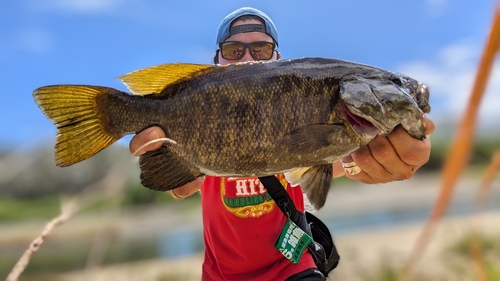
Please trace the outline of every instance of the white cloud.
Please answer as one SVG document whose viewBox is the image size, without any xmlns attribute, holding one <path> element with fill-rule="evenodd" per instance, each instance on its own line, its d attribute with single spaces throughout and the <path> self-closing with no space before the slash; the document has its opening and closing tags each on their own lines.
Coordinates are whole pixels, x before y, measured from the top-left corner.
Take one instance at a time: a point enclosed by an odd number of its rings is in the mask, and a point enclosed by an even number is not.
<svg viewBox="0 0 500 281">
<path fill-rule="evenodd" d="M 171 3 L 167 1 L 154 1 L 152 4 L 151 1 L 129 0 L 46 0 L 42 1 L 38 0 L 29 0 L 24 2 L 24 8 L 29 11 L 39 14 L 49 14 L 87 16 L 89 15 L 94 16 L 94 15 L 131 20 L 143 24 L 158 26 L 171 26 L 176 24 L 178 18 L 182 16 L 181 12 L 169 9 Z M 184 13 L 189 14 L 189 12 L 183 11 Z"/>
<path fill-rule="evenodd" d="M 66 16 L 103 16 L 113 20 L 118 19 L 124 19 L 150 26 L 166 28 L 187 28 L 195 26 L 198 22 L 202 22 L 202 18 L 198 17 L 192 17 L 193 14 L 192 7 L 187 7 L 190 9 L 181 9 L 178 4 L 174 5 L 169 1 L 152 1 L 130 0 L 27 0 L 22 2 L 24 9 L 36 14 L 54 14 Z M 183 21 L 183 25 L 179 25 L 179 21 Z M 198 7 L 196 13 L 200 12 Z"/>
<path fill-rule="evenodd" d="M 437 18 L 446 15 L 450 6 L 450 1 L 448 0 L 425 0 L 424 5 L 425 5 L 425 9 L 428 15 L 433 18 Z"/>
<path fill-rule="evenodd" d="M 125 0 L 48 0 L 46 1 L 32 1 L 27 4 L 28 8 L 41 11 L 58 11 L 70 13 L 105 13 L 112 12 L 118 9 Z"/>
<path fill-rule="evenodd" d="M 428 60 L 422 61 L 413 61 L 407 62 L 398 67 L 398 71 L 416 79 L 429 86 L 431 97 L 431 106 L 433 106 L 433 100 L 444 101 L 437 104 L 435 103 L 431 113 L 434 117 L 460 120 L 469 101 L 475 79 L 480 58 L 482 54 L 483 46 L 466 41 L 461 41 L 454 44 L 447 46 L 439 51 L 432 57 Z M 497 56 L 490 74 L 489 80 L 485 92 L 481 101 L 479 112 L 479 124 L 484 125 L 490 124 L 495 120 L 500 119 L 500 112 L 499 108 L 500 102 L 500 62 Z"/>
</svg>

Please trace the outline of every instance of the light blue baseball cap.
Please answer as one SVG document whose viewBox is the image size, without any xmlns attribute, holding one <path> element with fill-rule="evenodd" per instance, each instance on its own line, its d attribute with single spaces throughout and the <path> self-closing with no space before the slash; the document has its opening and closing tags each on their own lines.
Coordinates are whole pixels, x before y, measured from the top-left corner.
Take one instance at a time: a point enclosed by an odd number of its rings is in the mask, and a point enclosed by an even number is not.
<svg viewBox="0 0 500 281">
<path fill-rule="evenodd" d="M 270 17 L 261 11 L 254 8 L 248 7 L 244 7 L 234 11 L 225 17 L 220 24 L 218 30 L 216 42 L 217 46 L 222 42 L 232 35 L 240 33 L 251 32 L 262 32 L 267 34 L 272 37 L 278 47 L 278 32 L 273 22 Z M 258 24 L 260 25 L 253 24 L 231 27 L 232 22 L 240 17 L 246 15 L 252 15 L 257 16 L 264 21 L 264 25 Z"/>
</svg>

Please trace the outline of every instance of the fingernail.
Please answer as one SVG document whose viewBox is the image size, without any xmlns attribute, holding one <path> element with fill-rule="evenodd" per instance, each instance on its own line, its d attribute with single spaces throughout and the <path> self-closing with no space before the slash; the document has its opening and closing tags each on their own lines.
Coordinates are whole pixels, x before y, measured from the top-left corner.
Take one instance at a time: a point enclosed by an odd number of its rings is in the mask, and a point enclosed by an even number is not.
<svg viewBox="0 0 500 281">
<path fill-rule="evenodd" d="M 156 130 L 152 130 L 149 134 L 149 136 L 148 134 L 149 139 L 153 140 L 154 139 L 159 139 L 160 137 L 160 136 Z"/>
<path fill-rule="evenodd" d="M 353 158 L 349 155 L 350 156 L 347 156 L 341 159 L 342 164 L 343 163 L 346 163 L 353 162 Z"/>
</svg>

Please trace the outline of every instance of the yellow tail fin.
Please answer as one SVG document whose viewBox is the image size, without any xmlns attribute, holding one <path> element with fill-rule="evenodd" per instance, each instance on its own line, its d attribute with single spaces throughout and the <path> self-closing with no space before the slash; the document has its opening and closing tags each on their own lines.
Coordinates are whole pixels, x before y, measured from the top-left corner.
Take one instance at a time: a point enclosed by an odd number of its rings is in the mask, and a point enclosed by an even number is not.
<svg viewBox="0 0 500 281">
<path fill-rule="evenodd" d="M 101 95 L 105 95 L 112 89 L 106 87 L 71 85 L 57 85 L 38 88 L 34 91 L 33 96 L 36 102 L 44 114 L 57 126 L 58 130 L 56 141 L 55 150 L 56 165 L 63 167 L 71 165 L 89 158 L 103 149 L 109 146 L 121 137 L 107 131 L 103 121 L 104 120 L 105 108 L 104 104 L 100 105 L 98 97 Z"/>
</svg>

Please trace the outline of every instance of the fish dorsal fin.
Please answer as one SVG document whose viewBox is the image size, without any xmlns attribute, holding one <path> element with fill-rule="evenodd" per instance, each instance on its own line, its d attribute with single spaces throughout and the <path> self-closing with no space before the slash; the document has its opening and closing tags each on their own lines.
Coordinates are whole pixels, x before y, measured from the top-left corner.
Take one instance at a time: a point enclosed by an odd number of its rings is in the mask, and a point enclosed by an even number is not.
<svg viewBox="0 0 500 281">
<path fill-rule="evenodd" d="M 133 94 L 138 95 L 159 94 L 167 86 L 183 79 L 188 79 L 196 75 L 200 71 L 213 67 L 213 65 L 201 64 L 185 64 L 178 63 L 174 64 L 163 64 L 133 71 L 116 78 L 119 80 L 127 86 L 127 87 Z"/>
</svg>

